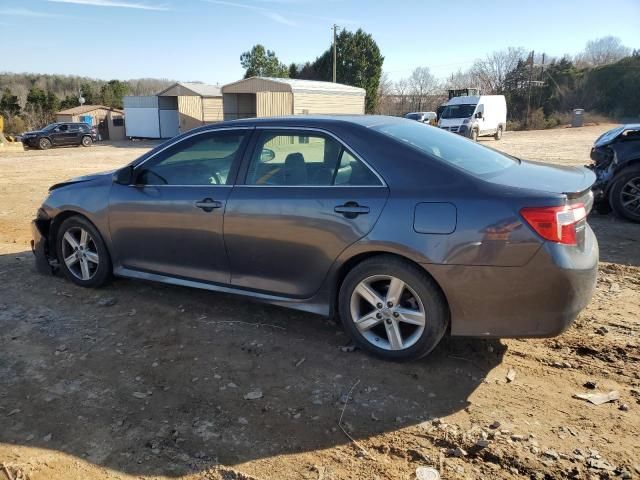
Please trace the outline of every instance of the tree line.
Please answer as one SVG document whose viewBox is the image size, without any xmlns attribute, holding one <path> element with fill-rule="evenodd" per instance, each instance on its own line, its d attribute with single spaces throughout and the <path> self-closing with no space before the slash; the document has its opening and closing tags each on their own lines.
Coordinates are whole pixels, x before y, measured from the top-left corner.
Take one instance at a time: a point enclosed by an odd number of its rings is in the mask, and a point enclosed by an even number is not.
<svg viewBox="0 0 640 480">
<path fill-rule="evenodd" d="M 88 105 L 97 104 L 115 108 L 122 108 L 124 95 L 147 95 L 154 94 L 170 85 L 173 81 L 162 79 L 137 79 L 124 81 L 116 80 L 106 81 L 74 76 L 27 74 L 0 73 L 0 113 L 5 119 L 5 131 L 9 133 L 21 133 L 27 130 L 41 127 L 55 120 L 56 112 L 81 105 L 78 98 L 82 97 Z"/>
<path fill-rule="evenodd" d="M 427 66 L 416 67 L 408 77 L 393 82 L 388 73 L 383 72 L 384 58 L 372 36 L 361 30 L 354 32 L 344 30 L 337 36 L 337 82 L 366 89 L 366 112 L 390 115 L 403 115 L 411 111 L 434 111 L 448 99 L 447 89 L 479 88 L 483 94 L 503 94 L 507 98 L 508 114 L 511 128 L 539 128 L 552 127 L 566 121 L 572 108 L 582 108 L 616 119 L 637 118 L 640 113 L 640 97 L 636 93 L 640 88 L 640 52 L 624 46 L 618 38 L 609 36 L 587 42 L 584 50 L 575 55 L 567 55 L 557 58 L 513 47 L 491 53 L 474 61 L 468 69 L 456 72 L 443 79 L 437 78 Z M 252 76 L 269 76 L 332 81 L 332 49 L 330 45 L 316 60 L 287 65 L 279 60 L 276 54 L 262 45 L 257 45 L 241 55 L 241 64 L 245 70 L 245 78 Z"/>
</svg>

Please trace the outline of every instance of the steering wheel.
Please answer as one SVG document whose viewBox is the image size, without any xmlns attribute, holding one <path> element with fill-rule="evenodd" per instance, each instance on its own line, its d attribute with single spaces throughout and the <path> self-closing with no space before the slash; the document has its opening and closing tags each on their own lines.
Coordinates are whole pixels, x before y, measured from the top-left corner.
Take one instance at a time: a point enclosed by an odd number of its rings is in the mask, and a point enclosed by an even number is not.
<svg viewBox="0 0 640 480">
<path fill-rule="evenodd" d="M 145 183 L 149 183 L 148 181 L 150 176 L 154 177 L 161 181 L 163 184 L 167 185 L 168 181 L 162 176 L 155 172 L 151 170 L 143 170 L 143 178 L 145 179 Z"/>
<path fill-rule="evenodd" d="M 221 185 L 223 184 L 222 179 L 219 173 L 220 172 L 214 171 L 210 177 L 209 178 L 209 183 L 213 185 Z"/>
</svg>

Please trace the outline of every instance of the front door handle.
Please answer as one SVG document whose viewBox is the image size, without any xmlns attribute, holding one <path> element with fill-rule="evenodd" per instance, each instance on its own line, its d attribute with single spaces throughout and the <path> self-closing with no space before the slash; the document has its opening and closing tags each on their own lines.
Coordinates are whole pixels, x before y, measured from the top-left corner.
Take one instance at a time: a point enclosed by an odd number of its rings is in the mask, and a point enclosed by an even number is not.
<svg viewBox="0 0 640 480">
<path fill-rule="evenodd" d="M 194 203 L 197 208 L 200 208 L 206 212 L 211 212 L 215 209 L 223 207 L 222 206 L 222 202 L 214 200 L 211 198 L 206 198 L 202 200 Z"/>
<path fill-rule="evenodd" d="M 361 206 L 356 202 L 350 201 L 342 205 L 336 206 L 334 209 L 335 212 L 341 214 L 345 217 L 351 219 L 355 218 L 359 215 L 363 214 L 367 214 L 371 211 L 368 206 Z"/>
</svg>

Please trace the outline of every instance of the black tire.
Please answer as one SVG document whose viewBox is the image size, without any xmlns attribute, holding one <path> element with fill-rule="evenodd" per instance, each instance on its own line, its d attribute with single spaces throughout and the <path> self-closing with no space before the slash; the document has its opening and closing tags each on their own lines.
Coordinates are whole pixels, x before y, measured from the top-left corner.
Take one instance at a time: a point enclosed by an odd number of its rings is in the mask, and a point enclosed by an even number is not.
<svg viewBox="0 0 640 480">
<path fill-rule="evenodd" d="M 640 164 L 623 170 L 616 175 L 612 181 L 612 185 L 609 191 L 609 202 L 613 210 L 620 216 L 634 222 L 640 223 L 640 199 L 635 201 L 625 206 L 623 201 L 628 201 L 634 193 L 640 195 Z M 634 190 L 633 186 L 634 184 L 638 186 Z M 628 185 L 631 181 L 632 185 Z"/>
<path fill-rule="evenodd" d="M 501 140 L 503 132 L 503 127 L 501 126 L 499 126 L 494 136 L 494 139 L 497 141 Z"/>
<path fill-rule="evenodd" d="M 474 128 L 471 131 L 470 139 L 475 142 L 477 142 L 478 134 L 478 130 Z"/>
<path fill-rule="evenodd" d="M 52 145 L 51 140 L 45 137 L 46 138 L 40 138 L 38 142 L 38 145 L 41 150 L 45 150 L 49 149 Z"/>
<path fill-rule="evenodd" d="M 357 265 L 347 274 L 340 288 L 338 303 L 340 318 L 345 329 L 355 343 L 362 349 L 374 355 L 388 360 L 403 361 L 418 359 L 430 353 L 438 344 L 445 334 L 449 320 L 449 312 L 447 303 L 441 290 L 432 278 L 423 270 L 411 263 L 400 258 L 390 255 L 381 255 L 363 261 Z M 355 324 L 352 315 L 351 300 L 355 289 L 362 281 L 378 275 L 389 275 L 401 280 L 419 297 L 424 307 L 425 321 L 424 329 L 415 342 L 407 348 L 395 350 L 378 347 L 364 336 Z"/>
<path fill-rule="evenodd" d="M 81 140 L 81 145 L 84 147 L 90 147 L 93 143 L 93 141 L 91 137 L 89 136 L 83 136 Z"/>
<path fill-rule="evenodd" d="M 74 216 L 65 219 L 58 229 L 56 240 L 56 252 L 61 270 L 65 277 L 77 285 L 89 288 L 97 288 L 102 286 L 110 280 L 112 272 L 112 266 L 109 253 L 99 232 L 86 218 L 79 216 Z M 89 233 L 99 259 L 97 266 L 92 272 L 92 276 L 87 281 L 80 278 L 70 270 L 64 259 L 63 246 L 63 240 L 65 233 L 77 231 L 79 229 L 83 229 Z"/>
</svg>

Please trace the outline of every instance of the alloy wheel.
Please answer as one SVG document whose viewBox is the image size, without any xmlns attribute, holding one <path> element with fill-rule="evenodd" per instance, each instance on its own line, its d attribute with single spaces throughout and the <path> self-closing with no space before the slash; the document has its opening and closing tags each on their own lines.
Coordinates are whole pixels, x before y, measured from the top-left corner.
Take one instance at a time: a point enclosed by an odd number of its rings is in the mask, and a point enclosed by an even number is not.
<svg viewBox="0 0 640 480">
<path fill-rule="evenodd" d="M 636 177 L 630 179 L 622 188 L 620 192 L 620 198 L 622 206 L 627 210 L 633 214 L 636 215 L 640 214 L 640 177 Z"/>
<path fill-rule="evenodd" d="M 403 350 L 411 347 L 419 340 L 425 328 L 426 322 L 426 315 L 424 305 L 416 292 L 404 281 L 396 277 L 388 275 L 376 275 L 363 279 L 352 292 L 350 303 L 350 310 L 352 321 L 360 333 L 368 342 L 377 347 L 386 350 Z"/>
<path fill-rule="evenodd" d="M 77 278 L 84 281 L 92 279 L 96 274 L 100 261 L 96 243 L 90 234 L 84 229 L 80 227 L 72 227 L 65 232 L 62 239 L 62 254 L 63 260 L 68 270 Z"/>
</svg>

